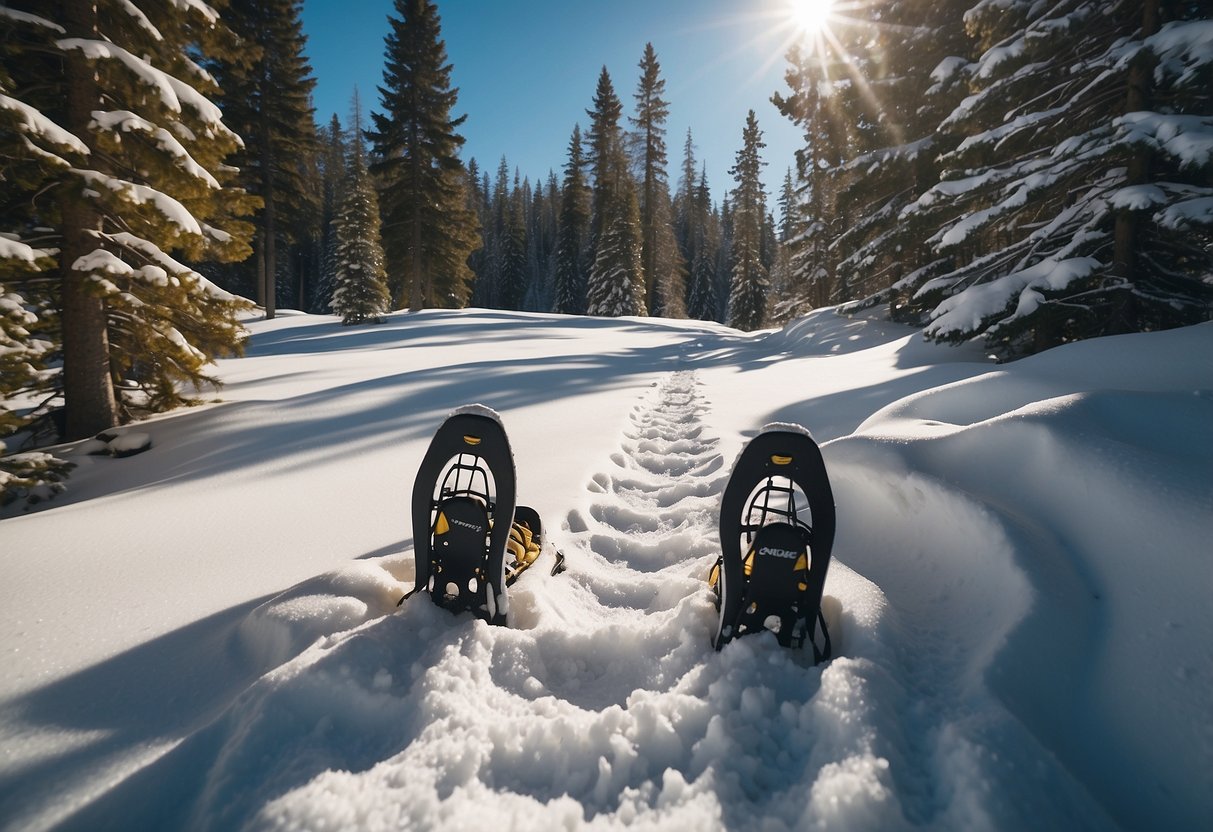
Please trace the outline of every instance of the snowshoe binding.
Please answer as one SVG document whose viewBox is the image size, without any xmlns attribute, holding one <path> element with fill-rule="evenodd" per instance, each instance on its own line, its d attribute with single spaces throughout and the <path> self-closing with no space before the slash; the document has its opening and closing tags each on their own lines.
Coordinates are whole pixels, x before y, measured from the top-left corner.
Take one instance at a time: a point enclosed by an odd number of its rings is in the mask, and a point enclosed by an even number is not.
<svg viewBox="0 0 1213 832">
<path fill-rule="evenodd" d="M 822 609 L 822 596 L 835 530 L 835 509 L 833 495 L 820 451 L 808 432 L 796 425 L 771 424 L 751 440 L 737 460 L 722 498 L 720 517 L 721 554 L 708 579 L 716 594 L 720 618 L 714 645 L 718 650 L 734 638 L 766 630 L 774 632 L 780 645 L 798 648 L 810 643 L 816 664 L 831 658 L 831 640 Z"/>
<path fill-rule="evenodd" d="M 507 625 L 509 617 L 507 589 L 537 560 L 543 549 L 542 521 L 534 508 L 516 505 L 516 479 L 513 455 L 499 415 L 483 405 L 471 405 L 457 409 L 438 429 L 417 473 L 412 500 L 416 581 L 414 589 L 400 600 L 401 604 L 412 595 L 424 590 L 434 603 L 455 613 L 469 611 L 491 624 Z"/>
</svg>

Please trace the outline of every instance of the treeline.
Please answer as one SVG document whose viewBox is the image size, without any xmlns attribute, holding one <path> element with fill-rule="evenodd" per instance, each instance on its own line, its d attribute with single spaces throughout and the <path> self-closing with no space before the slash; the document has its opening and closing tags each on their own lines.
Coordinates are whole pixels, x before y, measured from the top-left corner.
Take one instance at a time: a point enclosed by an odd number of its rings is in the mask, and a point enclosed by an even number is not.
<svg viewBox="0 0 1213 832">
<path fill-rule="evenodd" d="M 1213 60 L 1208 3 L 1153 0 L 1062 1 L 1043 3 L 954 0 L 887 0 L 866 6 L 865 16 L 879 24 L 835 25 L 839 49 L 794 49 L 789 56 L 788 93 L 776 95 L 775 104 L 805 132 L 806 146 L 798 153 L 799 184 L 790 246 L 794 293 L 780 309 L 786 315 L 827 304 L 845 303 L 844 310 L 885 304 L 894 319 L 922 326 L 931 339 L 959 342 L 982 337 L 993 353 L 1004 359 L 1093 336 L 1166 328 L 1210 319 L 1213 308 Z"/>
<path fill-rule="evenodd" d="M 457 150 L 462 143 L 436 6 L 421 0 L 400 0 L 387 42 L 383 97 L 368 130 L 362 130 L 360 101 L 353 101 L 347 130 L 336 116 L 317 129 L 307 100 L 314 83 L 304 58 L 297 3 L 235 0 L 226 18 L 247 37 L 260 37 L 259 59 L 246 65 L 217 60 L 212 68 L 222 87 L 220 102 L 232 126 L 247 140 L 236 158 L 246 190 L 262 198 L 251 259 L 210 268 L 220 286 L 254 299 L 272 317 L 278 304 L 313 312 L 336 312 L 349 322 L 373 320 L 389 309 L 474 306 L 576 314 L 692 316 L 755 329 L 768 318 L 767 278 L 778 260 L 779 242 L 761 180 L 761 134 L 753 114 L 739 132 L 737 163 L 722 202 L 714 203 L 689 130 L 684 145 L 680 180 L 671 188 L 666 133 L 668 109 L 660 63 L 651 43 L 644 48 L 630 115 L 604 67 L 587 110 L 587 131 L 574 124 L 561 174 L 533 183 L 502 158 L 495 169 L 483 169 L 475 158 L 464 166 Z M 366 247 L 382 246 L 386 263 L 374 268 L 353 267 L 337 250 L 351 233 L 339 205 L 360 178 L 353 160 L 354 151 L 365 163 L 380 203 L 381 224 L 364 228 Z M 358 294 L 367 299 L 351 311 L 349 280 L 360 275 L 384 284 Z M 408 213 L 417 205 L 435 206 L 444 219 L 419 226 Z M 409 144 L 409 136 L 429 129 L 434 141 Z M 413 250 L 429 245 L 422 260 L 415 263 Z M 440 150 L 415 165 L 432 145 Z M 418 175 L 415 171 L 439 171 L 441 176 Z"/>
</svg>

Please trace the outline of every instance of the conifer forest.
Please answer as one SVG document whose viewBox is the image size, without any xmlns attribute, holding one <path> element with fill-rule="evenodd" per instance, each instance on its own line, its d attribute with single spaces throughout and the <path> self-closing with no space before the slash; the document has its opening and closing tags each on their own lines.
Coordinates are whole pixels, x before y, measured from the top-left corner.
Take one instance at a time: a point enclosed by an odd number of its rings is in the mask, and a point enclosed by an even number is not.
<svg viewBox="0 0 1213 832">
<path fill-rule="evenodd" d="M 944 343 L 980 340 L 998 360 L 1011 360 L 1082 338 L 1185 326 L 1213 316 L 1213 25 L 1208 4 L 1197 0 L 869 0 L 831 30 L 829 48 L 806 39 L 786 52 L 786 86 L 768 92 L 781 113 L 804 134 L 794 158 L 769 158 L 755 112 L 737 126 L 730 181 L 709 182 L 692 131 L 673 137 L 660 45 L 648 42 L 638 19 L 633 76 L 587 78 L 584 117 L 567 125 L 567 153 L 534 182 L 505 159 L 464 158 L 460 104 L 436 0 L 395 0 L 378 90 L 353 91 L 348 113 L 316 113 L 300 0 L 9 0 L 0 14 L 0 437 L 79 439 L 182 403 L 207 386 L 210 361 L 242 350 L 241 317 L 256 307 L 271 319 L 282 308 L 339 315 L 346 324 L 370 325 L 392 310 L 475 307 L 580 315 L 697 318 L 747 330 L 778 326 L 814 308 L 872 309 Z M 54 457 L 28 452 L 3 463 L 10 483 L 53 482 L 65 474 Z M 763 186 L 763 169 L 786 171 L 776 193 Z"/>
</svg>

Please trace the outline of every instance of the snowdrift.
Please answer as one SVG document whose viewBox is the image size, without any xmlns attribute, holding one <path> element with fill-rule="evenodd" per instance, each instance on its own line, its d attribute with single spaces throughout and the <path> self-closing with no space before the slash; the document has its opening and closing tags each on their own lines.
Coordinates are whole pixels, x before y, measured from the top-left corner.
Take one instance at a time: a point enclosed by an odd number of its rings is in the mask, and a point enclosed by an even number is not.
<svg viewBox="0 0 1213 832">
<path fill-rule="evenodd" d="M 294 315 L 254 324 L 248 357 L 221 364 L 222 401 L 136 426 L 154 440 L 150 451 L 125 459 L 81 456 L 67 494 L 41 511 L 0 520 L 1 644 L 9 671 L 0 683 L 0 827 L 7 829 L 484 829 L 814 829 L 1197 828 L 1213 814 L 1213 563 L 1213 325 L 1080 343 L 1007 365 L 991 365 L 976 349 L 935 347 L 903 327 L 821 311 L 777 331 L 747 335 L 713 325 L 638 319 L 606 320 L 468 310 L 393 315 L 382 327 L 342 328 L 334 319 Z M 763 423 L 803 423 L 821 443 L 836 497 L 839 527 L 826 592 L 843 602 L 837 658 L 822 667 L 762 634 L 711 650 L 716 614 L 705 578 L 718 550 L 715 514 L 732 459 Z M 517 628 L 496 628 L 415 600 L 394 606 L 414 580 L 407 496 L 431 433 L 451 409 L 475 400 L 503 414 L 517 459 L 519 500 L 538 507 L 569 567 L 563 576 L 530 569 L 510 595 Z"/>
</svg>

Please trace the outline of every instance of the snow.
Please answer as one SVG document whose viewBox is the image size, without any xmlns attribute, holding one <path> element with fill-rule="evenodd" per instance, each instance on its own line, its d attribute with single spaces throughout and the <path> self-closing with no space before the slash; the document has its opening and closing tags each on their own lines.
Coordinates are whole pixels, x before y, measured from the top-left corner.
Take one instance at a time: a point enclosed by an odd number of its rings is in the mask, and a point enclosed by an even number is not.
<svg viewBox="0 0 1213 832">
<path fill-rule="evenodd" d="M 946 298 L 932 312 L 932 319 L 924 331 L 930 337 L 938 337 L 957 332 L 973 332 L 985 319 L 1004 312 L 1013 301 L 1017 303 L 1016 309 L 1003 322 L 1033 313 L 1042 299 L 1037 290 L 1046 289 L 1057 291 L 1065 289 L 1072 282 L 1086 277 L 1100 265 L 1099 261 L 1089 256 L 1063 259 L 1047 258 L 1027 268 L 1003 276 L 987 283 L 967 287 L 964 291 Z"/>
<path fill-rule="evenodd" d="M 25 133 L 38 136 L 56 145 L 85 155 L 90 154 L 87 146 L 77 137 L 57 124 L 38 110 L 16 99 L 0 94 L 0 107 L 12 111 L 20 117 L 19 128 Z"/>
<path fill-rule="evenodd" d="M 156 93 L 164 107 L 175 113 L 182 113 L 182 103 L 187 104 L 208 127 L 230 137 L 234 136 L 222 123 L 222 113 L 216 105 L 188 84 L 160 70 L 145 60 L 111 42 L 79 38 L 67 38 L 56 41 L 57 46 L 65 51 L 79 50 L 86 58 L 93 61 L 106 59 L 120 62 L 144 84 Z"/>
<path fill-rule="evenodd" d="M 181 143 L 166 130 L 157 126 L 128 110 L 116 111 L 93 111 L 90 129 L 128 132 L 135 130 L 148 134 L 155 142 L 160 149 L 170 154 L 186 173 L 205 182 L 208 187 L 218 190 L 220 185 L 210 172 L 197 163 Z"/>
<path fill-rule="evenodd" d="M 0 652 L 0 829 L 69 829 L 841 829 L 1202 828 L 1213 813 L 1213 613 L 1208 545 L 1213 529 L 1213 325 L 1085 341 L 996 367 L 973 346 L 944 348 L 899 325 L 821 310 L 780 330 L 745 334 L 712 324 L 477 311 L 392 313 L 379 327 L 342 327 L 337 318 L 291 314 L 252 322 L 246 357 L 219 362 L 223 400 L 131 426 L 155 442 L 137 457 L 85 456 L 86 442 L 56 450 L 78 465 L 65 494 L 39 510 L 0 519 Z M 764 636 L 743 637 L 716 654 L 709 644 L 717 616 L 705 578 L 717 552 L 717 509 L 728 471 L 747 439 L 772 422 L 804 426 L 821 442 L 838 509 L 838 529 L 826 594 L 842 601 L 836 658 L 822 666 Z M 546 551 L 510 592 L 511 629 L 448 614 L 419 595 L 396 607 L 413 580 L 410 489 L 432 433 L 452 410 L 475 402 L 498 413 L 516 454 L 519 501 L 538 508 L 550 533 Z M 567 573 L 550 576 L 555 548 L 566 554 Z"/>
<path fill-rule="evenodd" d="M 106 175 L 94 170 L 72 169 L 73 173 L 91 184 L 107 189 L 135 205 L 151 204 L 164 219 L 176 226 L 181 232 L 202 236 L 202 227 L 198 221 L 181 202 L 161 191 L 149 186 Z"/>
<path fill-rule="evenodd" d="M 12 9 L 6 6 L 0 6 L 0 17 L 4 17 L 17 22 L 27 23 L 49 29 L 59 33 L 65 33 L 65 30 L 58 24 L 36 15 Z"/>
</svg>

